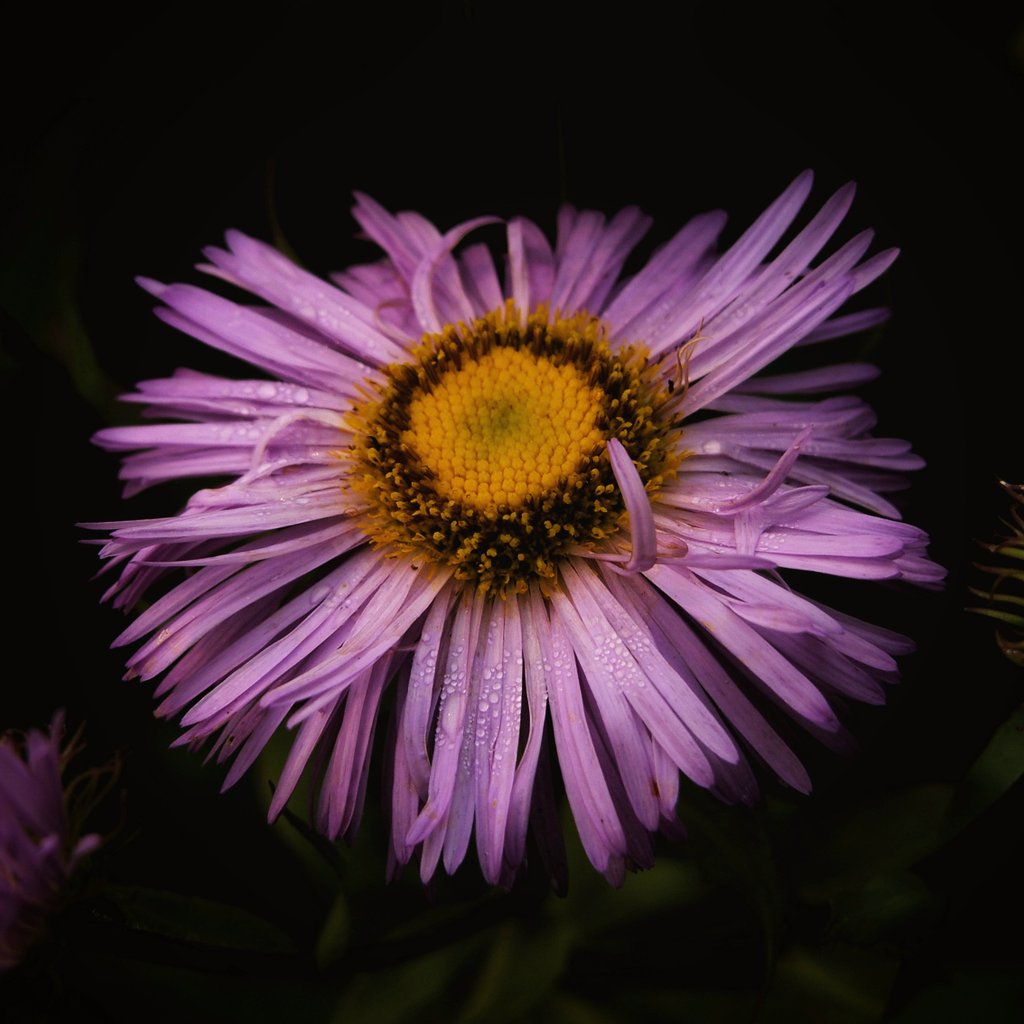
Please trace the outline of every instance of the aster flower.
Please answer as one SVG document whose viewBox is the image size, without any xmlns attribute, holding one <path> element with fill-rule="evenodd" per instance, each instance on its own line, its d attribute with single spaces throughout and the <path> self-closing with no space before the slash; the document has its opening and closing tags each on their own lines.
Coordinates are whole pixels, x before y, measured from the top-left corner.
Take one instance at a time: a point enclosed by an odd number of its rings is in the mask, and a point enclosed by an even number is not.
<svg viewBox="0 0 1024 1024">
<path fill-rule="evenodd" d="M 10 734 L 0 737 L 0 972 L 17 966 L 58 902 L 79 860 L 98 847 L 101 838 L 94 833 L 79 838 L 62 781 L 63 769 L 77 750 L 76 738 L 62 748 L 63 713 L 56 713 L 47 734 L 33 729 L 21 740 Z"/>
<path fill-rule="evenodd" d="M 788 349 L 855 333 L 885 319 L 881 309 L 836 315 L 842 304 L 892 264 L 893 250 L 866 258 L 872 235 L 865 231 L 816 263 L 852 202 L 853 186 L 843 187 L 780 249 L 812 186 L 806 172 L 721 256 L 714 249 L 726 216 L 714 211 L 692 219 L 630 279 L 619 275 L 650 220 L 634 207 L 613 216 L 562 207 L 554 247 L 529 219 L 508 221 L 503 273 L 486 245 L 463 241 L 496 218 L 480 217 L 443 232 L 416 213 L 393 214 L 358 194 L 353 216 L 387 256 L 322 281 L 261 242 L 232 231 L 201 268 L 258 296 L 266 305 L 243 305 L 190 285 L 141 282 L 161 303 L 159 317 L 193 337 L 256 365 L 268 378 L 229 380 L 189 371 L 142 384 L 128 399 L 170 422 L 103 430 L 97 443 L 126 455 L 122 473 L 130 493 L 178 477 L 218 477 L 170 518 L 96 524 L 112 534 L 102 553 L 121 569 L 107 596 L 132 609 L 156 583 L 163 589 L 116 642 L 140 645 L 128 662 L 130 676 L 159 680 L 159 715 L 182 716 L 182 740 L 231 761 L 226 786 L 243 775 L 278 728 L 294 728 L 294 739 L 269 811 L 278 816 L 307 767 L 317 782 L 315 822 L 328 837 L 351 836 L 360 819 L 377 721 L 386 702 L 393 866 L 417 856 L 423 879 L 463 862 L 473 835 L 484 878 L 507 883 L 524 861 L 528 824 L 547 840 L 553 764 L 556 760 L 583 846 L 595 867 L 617 884 L 628 867 L 652 863 L 651 832 L 674 825 L 680 773 L 730 801 L 754 798 L 753 757 L 797 790 L 809 790 L 808 774 L 772 723 L 774 707 L 823 740 L 842 735 L 834 704 L 845 698 L 880 703 L 907 640 L 802 597 L 787 586 L 782 571 L 794 569 L 865 580 L 938 581 L 922 531 L 903 523 L 884 495 L 920 464 L 905 442 L 871 437 L 875 416 L 861 399 L 840 393 L 875 376 L 872 366 L 849 363 L 779 375 L 760 372 Z"/>
</svg>

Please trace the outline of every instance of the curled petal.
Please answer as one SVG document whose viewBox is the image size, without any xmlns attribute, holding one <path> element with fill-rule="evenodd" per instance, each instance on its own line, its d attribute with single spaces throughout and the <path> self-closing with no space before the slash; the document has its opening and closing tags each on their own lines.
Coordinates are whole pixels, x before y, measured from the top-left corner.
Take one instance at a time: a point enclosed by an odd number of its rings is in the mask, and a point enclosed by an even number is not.
<svg viewBox="0 0 1024 1024">
<path fill-rule="evenodd" d="M 629 517 L 632 554 L 623 567 L 628 572 L 641 572 L 651 567 L 656 561 L 656 540 L 653 514 L 643 481 L 621 443 L 615 437 L 608 440 L 608 455 Z"/>
</svg>

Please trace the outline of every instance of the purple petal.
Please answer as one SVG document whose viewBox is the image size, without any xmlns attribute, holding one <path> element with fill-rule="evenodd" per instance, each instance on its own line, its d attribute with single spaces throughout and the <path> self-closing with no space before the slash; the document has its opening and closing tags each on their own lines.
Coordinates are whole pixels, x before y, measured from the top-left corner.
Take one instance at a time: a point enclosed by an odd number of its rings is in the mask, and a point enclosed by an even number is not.
<svg viewBox="0 0 1024 1024">
<path fill-rule="evenodd" d="M 617 438 L 609 438 L 607 448 L 613 472 L 629 516 L 631 545 L 631 554 L 623 569 L 628 572 L 642 572 L 654 564 L 656 556 L 656 540 L 653 515 L 644 484 L 634 464 Z"/>
</svg>

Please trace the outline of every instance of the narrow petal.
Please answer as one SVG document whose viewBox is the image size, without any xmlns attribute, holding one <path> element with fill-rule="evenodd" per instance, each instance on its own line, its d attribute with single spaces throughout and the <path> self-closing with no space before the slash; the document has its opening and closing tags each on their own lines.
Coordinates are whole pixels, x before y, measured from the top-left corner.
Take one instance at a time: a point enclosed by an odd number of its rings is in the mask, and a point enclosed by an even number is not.
<svg viewBox="0 0 1024 1024">
<path fill-rule="evenodd" d="M 656 542 L 653 515 L 643 482 L 632 461 L 617 438 L 610 438 L 608 442 L 608 452 L 614 474 L 629 516 L 632 553 L 623 568 L 628 572 L 641 572 L 653 565 L 656 557 Z"/>
<path fill-rule="evenodd" d="M 548 703 L 548 678 L 544 669 L 545 657 L 540 645 L 539 635 L 533 624 L 535 598 L 531 596 L 520 605 L 520 615 L 525 689 L 529 718 L 529 731 L 515 774 L 510 801 L 505 842 L 506 862 L 511 865 L 518 865 L 524 860 L 527 829 L 537 770 L 543 745 Z M 539 607 L 543 613 L 543 602 Z"/>
<path fill-rule="evenodd" d="M 349 351 L 357 358 L 378 366 L 402 359 L 406 353 L 375 326 L 373 311 L 315 276 L 301 269 L 272 248 L 237 231 L 229 231 L 226 236 L 228 250 L 211 247 L 203 251 L 214 265 L 225 271 L 251 291 L 285 311 Z"/>
<path fill-rule="evenodd" d="M 839 724 L 832 710 L 814 685 L 751 627 L 707 590 L 682 574 L 669 568 L 656 567 L 647 573 L 657 586 L 714 635 L 718 641 L 737 658 L 738 662 L 749 670 L 753 681 L 763 686 L 779 700 L 781 706 L 811 723 L 829 729 L 837 729 Z"/>
<path fill-rule="evenodd" d="M 445 818 L 452 799 L 459 758 L 462 749 L 470 691 L 472 671 L 484 609 L 483 599 L 467 591 L 463 593 L 450 625 L 448 659 L 442 679 L 433 757 L 430 767 L 427 801 L 406 838 L 408 844 L 415 846 L 432 833 Z"/>
<path fill-rule="evenodd" d="M 592 739 L 586 726 L 586 717 L 575 658 L 569 639 L 557 618 L 549 619 L 546 603 L 535 588 L 531 594 L 524 632 L 526 663 L 542 674 L 551 707 L 553 729 L 559 761 L 569 800 L 584 849 L 597 870 L 605 872 L 614 858 L 621 858 L 626 850 L 626 841 Z"/>
<path fill-rule="evenodd" d="M 495 884 L 500 877 L 503 865 L 504 845 L 517 758 L 522 700 L 523 649 L 518 599 L 513 597 L 496 605 L 486 642 L 487 646 L 482 672 L 482 684 L 478 698 L 475 752 L 476 805 L 475 809 L 477 848 L 484 878 Z"/>
<path fill-rule="evenodd" d="M 643 338 L 653 351 L 661 351 L 680 339 L 690 337 L 702 322 L 708 320 L 733 299 L 740 285 L 760 263 L 790 225 L 809 195 L 813 179 L 811 172 L 805 170 L 786 189 L 676 306 L 666 321 L 647 330 Z"/>
<path fill-rule="evenodd" d="M 444 325 L 439 317 L 435 297 L 435 277 L 439 277 L 439 264 L 446 260 L 450 266 L 450 272 L 443 276 L 444 292 L 441 296 L 445 322 L 454 322 L 460 319 L 471 320 L 474 313 L 472 303 L 463 289 L 450 254 L 452 250 L 464 236 L 479 227 L 500 222 L 496 217 L 479 217 L 464 223 L 446 233 L 423 255 L 416 268 L 411 283 L 411 298 L 423 332 L 439 333 Z"/>
</svg>

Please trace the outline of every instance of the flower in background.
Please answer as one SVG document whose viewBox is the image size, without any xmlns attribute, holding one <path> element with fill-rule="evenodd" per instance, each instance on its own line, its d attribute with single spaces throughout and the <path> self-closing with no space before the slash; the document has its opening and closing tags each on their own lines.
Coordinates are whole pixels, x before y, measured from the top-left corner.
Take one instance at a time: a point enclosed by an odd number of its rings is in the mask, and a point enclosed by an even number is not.
<svg viewBox="0 0 1024 1024">
<path fill-rule="evenodd" d="M 48 733 L 32 729 L 23 739 L 8 733 L 0 738 L 0 972 L 16 966 L 43 928 L 62 896 L 74 870 L 82 858 L 99 846 L 101 837 L 93 833 L 79 838 L 76 818 L 80 803 L 73 792 L 78 783 L 65 788 L 62 782 L 63 769 L 78 750 L 78 734 L 62 748 L 63 712 L 55 714 Z"/>
<path fill-rule="evenodd" d="M 629 279 L 619 274 L 650 220 L 634 207 L 613 216 L 562 207 L 554 247 L 534 223 L 517 217 L 504 224 L 505 265 L 465 237 L 497 219 L 478 217 L 443 233 L 417 213 L 392 214 L 360 194 L 353 215 L 387 256 L 321 281 L 263 243 L 233 231 L 203 269 L 260 297 L 268 306 L 242 305 L 191 285 L 143 281 L 168 324 L 256 366 L 266 377 L 229 380 L 183 369 L 128 396 L 164 423 L 101 430 L 98 444 L 127 454 L 122 471 L 129 493 L 177 477 L 219 478 L 170 518 L 95 524 L 112 534 L 102 553 L 121 569 L 107 596 L 127 610 L 161 588 L 117 642 L 140 645 L 128 662 L 130 676 L 158 678 L 159 715 L 182 715 L 184 744 L 210 744 L 234 784 L 282 725 L 296 730 L 269 812 L 279 815 L 308 765 L 319 783 L 315 822 L 329 837 L 350 836 L 360 820 L 377 720 L 390 690 L 386 773 L 390 780 L 393 865 L 418 857 L 423 879 L 461 864 L 473 837 L 485 879 L 506 884 L 523 863 L 530 820 L 543 844 L 559 840 L 550 814 L 555 757 L 583 845 L 594 866 L 617 884 L 628 867 L 652 863 L 651 832 L 675 826 L 680 772 L 729 801 L 754 799 L 751 755 L 799 791 L 811 787 L 805 769 L 772 724 L 773 706 L 825 741 L 842 735 L 834 704 L 847 697 L 878 704 L 909 641 L 792 592 L 782 573 L 794 569 L 863 580 L 939 581 L 921 530 L 901 522 L 885 494 L 920 464 L 906 442 L 872 437 L 873 411 L 846 391 L 877 374 L 861 362 L 763 374 L 786 350 L 860 332 L 886 318 L 879 308 L 837 316 L 841 306 L 891 265 L 894 250 L 868 257 L 869 231 L 818 260 L 852 202 L 853 186 L 843 187 L 780 249 L 812 186 L 803 173 L 723 255 L 714 252 L 724 213 L 697 215 Z"/>
<path fill-rule="evenodd" d="M 993 577 L 989 589 L 971 588 L 971 592 L 987 602 L 987 607 L 970 609 L 1002 624 L 1002 628 L 996 630 L 996 641 L 1003 654 L 1016 665 L 1024 666 L 1024 518 L 1020 510 L 1024 502 L 1024 486 L 1002 482 L 1001 486 L 1015 504 L 1010 510 L 1010 519 L 1004 522 L 1008 532 L 999 543 L 982 545 L 995 561 L 977 567 Z"/>
</svg>

